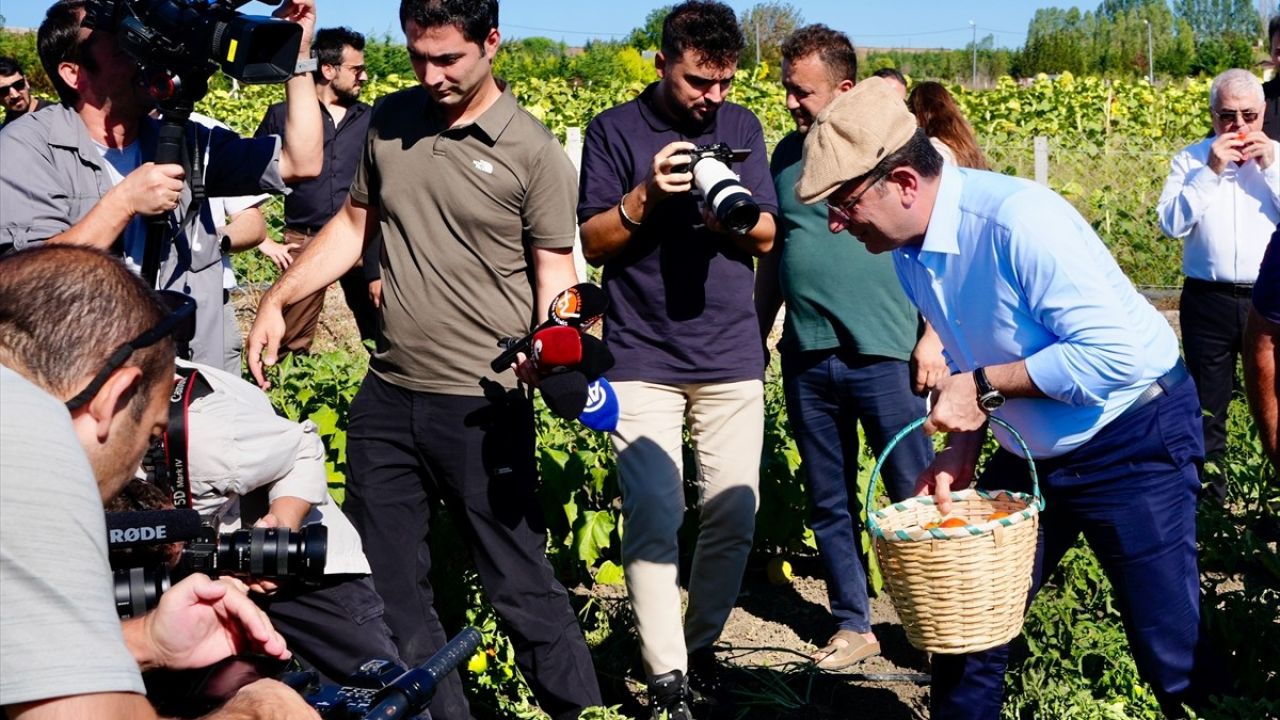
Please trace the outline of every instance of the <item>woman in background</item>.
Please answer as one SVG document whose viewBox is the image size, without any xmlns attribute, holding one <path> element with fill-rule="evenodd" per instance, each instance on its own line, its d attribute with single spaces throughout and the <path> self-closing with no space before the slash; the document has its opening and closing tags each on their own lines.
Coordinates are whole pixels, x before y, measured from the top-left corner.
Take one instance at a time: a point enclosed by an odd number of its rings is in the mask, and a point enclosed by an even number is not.
<svg viewBox="0 0 1280 720">
<path fill-rule="evenodd" d="M 985 170 L 990 169 L 985 157 L 978 145 L 974 131 L 959 109 L 950 93 L 942 84 L 931 81 L 917 83 L 908 96 L 907 103 L 917 122 L 946 161 L 957 166 Z"/>
</svg>

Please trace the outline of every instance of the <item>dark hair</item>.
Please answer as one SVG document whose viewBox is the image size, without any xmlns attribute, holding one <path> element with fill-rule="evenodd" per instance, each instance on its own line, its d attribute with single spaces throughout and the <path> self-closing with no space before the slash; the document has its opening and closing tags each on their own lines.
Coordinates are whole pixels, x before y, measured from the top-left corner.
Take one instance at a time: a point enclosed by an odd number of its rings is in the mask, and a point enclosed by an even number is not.
<svg viewBox="0 0 1280 720">
<path fill-rule="evenodd" d="M 58 71 L 59 64 L 63 62 L 83 63 L 89 71 L 96 71 L 97 67 L 85 50 L 89 43 L 80 41 L 81 24 L 86 4 L 85 0 L 62 0 L 49 7 L 37 33 L 37 46 L 41 64 L 63 103 L 72 104 L 78 100 L 78 93 L 63 81 Z"/>
<path fill-rule="evenodd" d="M 1280 15 L 1275 15 L 1270 18 L 1268 25 L 1268 41 L 1280 34 Z"/>
<path fill-rule="evenodd" d="M 964 167 L 988 170 L 989 165 L 978 145 L 974 131 L 959 109 L 950 93 L 942 84 L 930 80 L 918 84 L 913 88 L 907 100 L 908 107 L 916 117 L 917 123 L 928 137 L 935 138 L 951 149 L 955 155 L 957 164 Z"/>
<path fill-rule="evenodd" d="M 346 27 L 323 28 L 316 32 L 312 44 L 319 65 L 339 66 L 342 62 L 343 49 L 348 46 L 357 51 L 363 51 L 365 47 L 365 39 L 363 35 Z M 318 67 L 313 73 L 313 77 L 318 81 L 323 77 Z"/>
<path fill-rule="evenodd" d="M 904 75 L 898 69 L 891 67 L 885 67 L 877 70 L 872 73 L 872 77 L 878 77 L 892 80 L 900 84 L 905 88 L 907 85 L 907 81 Z"/>
<path fill-rule="evenodd" d="M 167 314 L 160 300 L 122 261 L 90 248 L 60 245 L 46 245 L 10 254 L 0 260 L 0 363 L 12 368 L 49 393 L 65 399 L 82 390 L 78 385 L 99 371 L 116 349 L 159 323 Z M 168 337 L 150 347 L 135 351 L 124 366 L 141 368 L 143 379 L 130 407 L 136 419 L 141 419 L 155 383 L 171 379 L 176 346 Z"/>
<path fill-rule="evenodd" d="M 446 26 L 454 26 L 461 32 L 466 40 L 479 44 L 483 47 L 483 43 L 490 31 L 498 27 L 499 19 L 499 11 L 498 0 L 401 0 L 399 15 L 402 28 L 411 20 L 425 29 Z"/>
<path fill-rule="evenodd" d="M 857 82 L 857 58 L 855 50 L 847 35 L 822 24 L 813 24 L 801 28 L 792 33 L 784 42 L 781 49 L 783 59 L 790 62 L 816 54 L 827 70 L 833 82 L 837 85 L 845 79 Z"/>
<path fill-rule="evenodd" d="M 688 0 L 673 8 L 663 22 L 661 48 L 668 61 L 676 61 L 687 51 L 698 53 L 696 60 L 718 68 L 723 68 L 736 64 L 745 46 L 745 40 L 733 10 L 723 3 L 703 0 Z"/>
<path fill-rule="evenodd" d="M 930 142 L 928 138 L 922 130 L 918 129 L 902 147 L 886 156 L 862 177 L 878 176 L 883 180 L 894 170 L 901 167 L 910 167 L 925 178 L 933 178 L 939 176 L 943 167 L 943 158 Z"/>
<path fill-rule="evenodd" d="M 23 69 L 19 62 L 15 59 L 10 57 L 0 57 L 0 75 L 8 76 L 11 75 L 20 75 L 24 74 Z"/>
</svg>

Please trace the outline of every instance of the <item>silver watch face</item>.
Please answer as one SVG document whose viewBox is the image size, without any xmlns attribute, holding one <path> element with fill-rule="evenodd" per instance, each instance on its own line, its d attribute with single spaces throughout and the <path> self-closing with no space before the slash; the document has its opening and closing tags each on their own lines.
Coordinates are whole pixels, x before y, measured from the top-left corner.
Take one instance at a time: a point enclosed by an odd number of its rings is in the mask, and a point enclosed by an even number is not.
<svg viewBox="0 0 1280 720">
<path fill-rule="evenodd" d="M 983 396 L 979 400 L 979 404 L 982 409 L 988 412 L 994 411 L 1004 405 L 1007 399 L 1001 394 L 997 392 L 993 392 Z"/>
</svg>

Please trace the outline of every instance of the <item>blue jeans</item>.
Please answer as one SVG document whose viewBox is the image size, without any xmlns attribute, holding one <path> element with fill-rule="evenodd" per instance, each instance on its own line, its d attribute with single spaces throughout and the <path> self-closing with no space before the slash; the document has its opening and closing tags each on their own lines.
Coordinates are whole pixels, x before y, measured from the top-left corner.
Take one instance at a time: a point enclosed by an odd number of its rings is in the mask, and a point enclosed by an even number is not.
<svg viewBox="0 0 1280 720">
<path fill-rule="evenodd" d="M 833 616 L 840 628 L 864 634 L 871 630 L 866 574 L 860 540 L 862 499 L 857 492 L 859 441 L 857 426 L 860 421 L 872 450 L 877 456 L 899 430 L 925 414 L 925 401 L 911 393 L 908 362 L 839 351 L 817 351 L 782 355 L 783 382 L 790 426 L 801 457 L 811 503 L 811 527 L 827 572 L 827 588 Z M 912 495 L 918 478 L 933 458 L 932 442 L 921 432 L 902 439 L 883 468 L 884 483 L 891 499 L 897 501 Z"/>
<path fill-rule="evenodd" d="M 1166 713 L 1177 716 L 1179 703 L 1202 704 L 1210 693 L 1221 690 L 1224 680 L 1201 635 L 1195 516 L 1199 482 L 1195 464 L 1204 456 L 1199 404 L 1194 383 L 1188 380 L 1160 399 L 1115 419 L 1085 444 L 1064 455 L 1036 463 L 1047 508 L 1041 518 L 1031 598 L 1082 532 L 1112 585 L 1116 602 L 1141 677 L 1150 684 Z M 963 655 L 933 655 L 932 717 L 936 719 L 997 720 L 1000 716 L 1009 651 L 1007 644 L 986 651 Z M 1002 449 L 993 456 L 978 481 L 979 487 L 1031 491 L 1026 462 Z"/>
</svg>

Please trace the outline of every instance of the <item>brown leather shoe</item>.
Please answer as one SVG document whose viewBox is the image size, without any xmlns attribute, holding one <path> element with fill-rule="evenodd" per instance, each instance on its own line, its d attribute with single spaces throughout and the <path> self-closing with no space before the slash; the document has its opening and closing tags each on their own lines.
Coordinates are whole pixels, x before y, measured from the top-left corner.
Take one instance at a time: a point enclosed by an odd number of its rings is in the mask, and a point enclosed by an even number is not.
<svg viewBox="0 0 1280 720">
<path fill-rule="evenodd" d="M 828 644 L 810 656 L 817 667 L 826 670 L 840 670 L 851 666 L 867 658 L 880 654 L 880 645 L 878 641 L 868 641 L 859 634 L 850 630 L 841 629 L 829 639 Z"/>
</svg>

